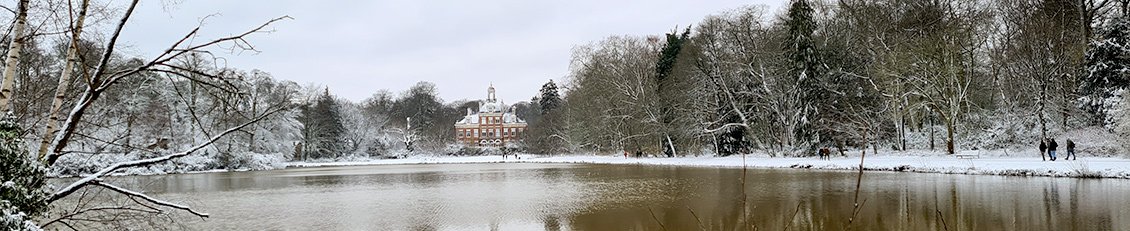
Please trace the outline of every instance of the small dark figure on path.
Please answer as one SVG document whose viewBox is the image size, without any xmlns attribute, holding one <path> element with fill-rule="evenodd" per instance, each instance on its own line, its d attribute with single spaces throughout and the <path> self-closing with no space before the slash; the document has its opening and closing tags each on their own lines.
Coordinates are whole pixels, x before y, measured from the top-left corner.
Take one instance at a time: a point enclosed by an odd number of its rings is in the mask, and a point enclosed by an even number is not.
<svg viewBox="0 0 1130 231">
<path fill-rule="evenodd" d="M 1039 145 L 1039 149 L 1041 157 L 1044 158 L 1044 157 L 1047 153 L 1047 148 L 1046 139 L 1041 139 L 1041 141 Z"/>
<path fill-rule="evenodd" d="M 1066 143 L 1066 147 L 1067 155 L 1065 156 L 1065 160 L 1069 158 L 1073 160 L 1077 160 L 1077 156 L 1075 153 L 1075 144 L 1071 139 L 1067 139 Z"/>
<path fill-rule="evenodd" d="M 1055 140 L 1053 139 L 1049 139 L 1048 152 L 1051 160 L 1054 161 L 1057 159 L 1056 156 L 1056 150 L 1058 146 Z"/>
</svg>

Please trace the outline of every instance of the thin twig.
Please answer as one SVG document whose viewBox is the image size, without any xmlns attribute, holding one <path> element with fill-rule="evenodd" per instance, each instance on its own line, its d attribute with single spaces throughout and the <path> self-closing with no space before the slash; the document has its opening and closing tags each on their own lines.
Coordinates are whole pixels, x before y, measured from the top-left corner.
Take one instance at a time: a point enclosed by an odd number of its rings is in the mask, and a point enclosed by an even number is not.
<svg viewBox="0 0 1130 231">
<path fill-rule="evenodd" d="M 786 231 L 790 228 L 791 224 L 795 221 L 795 218 L 799 212 L 799 210 L 802 204 L 800 203 L 799 202 L 795 209 L 793 214 L 789 221 L 786 225 L 784 229 L 784 231 Z"/>
<path fill-rule="evenodd" d="M 210 216 L 209 214 L 196 211 L 187 206 L 173 203 L 154 198 L 148 195 L 138 192 L 133 191 L 113 185 L 105 183 L 99 180 L 91 182 L 91 184 L 104 187 L 120 193 L 128 195 L 132 197 L 136 197 L 141 198 L 152 203 L 168 207 L 184 210 L 201 218 L 202 220 Z"/>
<path fill-rule="evenodd" d="M 862 178 L 864 169 L 864 161 L 866 154 L 866 150 L 863 150 L 861 155 L 859 167 L 857 177 L 857 182 L 854 195 L 854 200 L 853 204 L 854 204 L 852 216 L 848 219 L 848 224 L 845 228 L 845 230 L 851 227 L 856 217 L 862 206 L 859 201 L 859 197 L 861 189 Z"/>
<path fill-rule="evenodd" d="M 947 225 L 941 212 L 941 211 L 936 208 L 935 210 L 936 212 L 936 217 L 940 220 L 943 225 L 944 230 L 948 231 L 948 225 Z"/>
<path fill-rule="evenodd" d="M 667 230 L 661 221 L 657 219 L 656 215 L 654 213 L 650 207 L 649 206 L 648 210 L 651 215 L 652 218 L 659 224 L 662 229 L 663 230 Z"/>
<path fill-rule="evenodd" d="M 707 230 L 703 225 L 700 219 L 694 211 L 688 206 L 687 208 L 688 210 L 695 219 L 697 223 L 701 230 Z"/>
</svg>

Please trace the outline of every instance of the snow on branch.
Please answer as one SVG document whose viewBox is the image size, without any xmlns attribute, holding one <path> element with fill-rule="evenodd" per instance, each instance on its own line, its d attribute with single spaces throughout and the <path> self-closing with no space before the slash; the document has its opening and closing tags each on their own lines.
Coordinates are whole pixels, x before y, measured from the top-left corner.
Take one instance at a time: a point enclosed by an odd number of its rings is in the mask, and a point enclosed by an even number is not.
<svg viewBox="0 0 1130 231">
<path fill-rule="evenodd" d="M 738 127 L 749 128 L 749 125 L 744 123 L 728 123 L 720 126 L 716 128 L 707 128 L 703 130 L 706 133 L 712 133 L 726 129 L 732 127 Z"/>
<path fill-rule="evenodd" d="M 106 183 L 96 179 L 88 184 L 91 184 L 104 187 L 111 190 L 133 197 L 140 198 L 152 203 L 163 206 L 184 210 L 203 219 L 207 218 L 211 215 L 207 213 L 203 213 L 194 210 L 187 206 L 165 201 L 152 197 L 143 193 L 134 191 L 117 186 Z"/>
<path fill-rule="evenodd" d="M 78 124 L 85 112 L 98 98 L 101 93 L 122 79 L 146 71 L 153 71 L 165 73 L 170 73 L 159 68 L 170 68 L 174 70 L 184 69 L 166 63 L 187 53 L 201 52 L 204 48 L 225 42 L 248 43 L 243 37 L 260 32 L 264 32 L 264 28 L 278 21 L 292 18 L 288 16 L 284 16 L 270 20 L 252 29 L 237 35 L 217 39 L 198 45 L 179 48 L 197 35 L 201 27 L 199 25 L 151 61 L 145 64 L 132 69 L 110 73 L 106 73 L 105 69 L 121 30 L 125 25 L 138 1 L 134 0 L 117 26 L 114 33 L 109 42 L 101 60 L 93 75 L 85 80 L 88 86 L 76 103 L 52 141 L 52 153 L 47 155 L 46 162 L 50 166 L 60 157 L 65 154 L 63 150 L 68 144 Z M 236 45 L 245 49 L 255 49 L 250 45 Z"/>
<path fill-rule="evenodd" d="M 100 178 L 120 169 L 131 167 L 145 166 L 163 162 L 191 154 L 212 144 L 230 133 L 234 132 L 264 119 L 273 114 L 288 109 L 285 107 L 280 107 L 267 112 L 247 122 L 228 129 L 205 142 L 181 152 L 153 158 L 116 163 L 101 170 L 72 183 L 56 192 L 47 202 L 50 203 L 67 196 L 86 185 L 93 184 Z"/>
</svg>

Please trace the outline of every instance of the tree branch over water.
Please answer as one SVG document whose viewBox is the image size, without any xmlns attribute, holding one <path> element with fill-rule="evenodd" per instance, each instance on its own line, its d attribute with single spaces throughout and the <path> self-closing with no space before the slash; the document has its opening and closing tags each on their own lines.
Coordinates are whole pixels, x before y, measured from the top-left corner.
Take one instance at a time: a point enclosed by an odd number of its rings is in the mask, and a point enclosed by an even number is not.
<svg viewBox="0 0 1130 231">
<path fill-rule="evenodd" d="M 278 107 L 242 124 L 228 129 L 205 142 L 181 152 L 153 158 L 116 163 L 97 172 L 72 183 L 56 192 L 48 201 L 50 203 L 67 196 L 79 189 L 90 184 L 98 184 L 99 179 L 123 168 L 144 166 L 164 162 L 191 154 L 212 144 L 230 133 L 232 133 L 266 118 L 272 114 L 287 109 L 286 107 Z"/>
</svg>

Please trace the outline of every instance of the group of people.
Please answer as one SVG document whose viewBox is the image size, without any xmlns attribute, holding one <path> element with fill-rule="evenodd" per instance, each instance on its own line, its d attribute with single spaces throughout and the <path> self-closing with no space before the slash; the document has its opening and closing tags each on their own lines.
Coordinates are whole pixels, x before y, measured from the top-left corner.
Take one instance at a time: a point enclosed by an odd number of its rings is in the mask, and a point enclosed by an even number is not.
<svg viewBox="0 0 1130 231">
<path fill-rule="evenodd" d="M 1050 159 L 1051 161 L 1055 161 L 1057 158 L 1057 151 L 1058 145 L 1054 138 L 1047 138 L 1040 141 L 1039 147 L 1039 151 L 1042 156 L 1046 154 Z M 1075 154 L 1075 143 L 1070 139 L 1066 139 L 1066 148 L 1067 154 L 1064 159 L 1067 160 L 1069 159 L 1074 160 L 1078 158 Z"/>
</svg>

